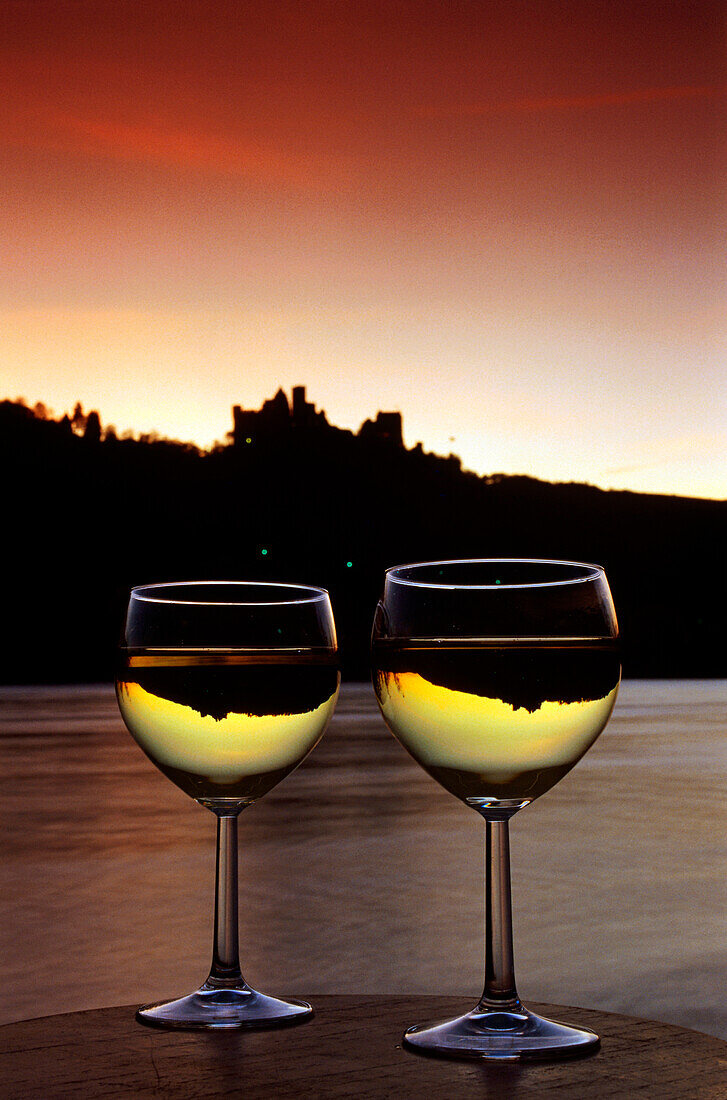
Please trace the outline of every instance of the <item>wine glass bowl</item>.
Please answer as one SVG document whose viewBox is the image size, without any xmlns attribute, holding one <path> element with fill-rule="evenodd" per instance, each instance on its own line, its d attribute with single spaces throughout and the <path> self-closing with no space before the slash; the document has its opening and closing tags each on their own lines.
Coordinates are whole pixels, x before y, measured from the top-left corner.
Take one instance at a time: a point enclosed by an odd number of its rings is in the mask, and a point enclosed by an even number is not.
<svg viewBox="0 0 727 1100">
<path fill-rule="evenodd" d="M 512 956 L 508 820 L 515 813 L 546 792 L 574 766 L 601 733 L 613 708 L 620 678 L 616 619 L 604 571 L 599 565 L 511 558 L 413 564 L 389 569 L 374 623 L 372 642 L 374 687 L 385 721 L 408 752 L 444 788 L 482 815 L 486 822 L 486 960 L 484 994 L 474 1012 L 434 1028 L 409 1030 L 405 1044 L 425 1052 L 457 1057 L 525 1059 L 557 1057 L 587 1052 L 599 1043 L 594 1033 L 543 1020 L 525 1009 L 516 993 Z"/>
<path fill-rule="evenodd" d="M 208 980 L 195 992 L 172 1002 L 143 1006 L 136 1017 L 153 1026 L 183 1028 L 263 1027 L 295 1022 L 313 1014 L 308 1002 L 279 1000 L 259 993 L 246 984 L 239 965 L 237 915 L 237 818 L 241 810 L 256 801 L 298 766 L 319 740 L 334 709 L 340 679 L 337 667 L 335 627 L 327 592 L 310 586 L 236 581 L 170 583 L 138 587 L 131 591 L 116 679 L 117 700 L 127 728 L 147 756 L 171 781 L 217 816 L 217 862 L 213 962 Z"/>
</svg>

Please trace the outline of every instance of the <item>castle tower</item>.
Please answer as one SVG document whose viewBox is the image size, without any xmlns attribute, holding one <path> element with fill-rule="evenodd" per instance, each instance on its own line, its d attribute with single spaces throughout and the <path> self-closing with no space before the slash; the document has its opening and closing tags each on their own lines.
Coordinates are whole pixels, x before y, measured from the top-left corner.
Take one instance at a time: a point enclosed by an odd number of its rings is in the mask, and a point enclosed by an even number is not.
<svg viewBox="0 0 727 1100">
<path fill-rule="evenodd" d="M 403 448 L 403 437 L 402 418 L 400 412 L 383 412 L 379 411 L 375 421 L 368 419 L 362 425 L 358 433 L 361 438 L 370 441 L 382 442 L 395 447 Z"/>
</svg>

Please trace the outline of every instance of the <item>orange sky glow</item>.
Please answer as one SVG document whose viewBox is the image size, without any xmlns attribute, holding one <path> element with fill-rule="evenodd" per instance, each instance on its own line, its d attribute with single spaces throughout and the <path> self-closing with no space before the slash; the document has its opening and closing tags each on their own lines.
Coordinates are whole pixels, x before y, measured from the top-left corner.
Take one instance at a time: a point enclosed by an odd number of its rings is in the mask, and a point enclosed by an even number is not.
<svg viewBox="0 0 727 1100">
<path fill-rule="evenodd" d="M 466 468 L 694 496 L 727 497 L 725 289 L 726 5 L 715 0 L 562 0 L 350 0 L 5 0 L 0 9 L 0 144 L 4 167 L 0 211 L 0 398 L 21 396 L 62 413 L 80 400 L 116 426 L 209 444 L 229 431 L 231 404 L 256 407 L 279 386 L 303 385 L 333 423 L 354 429 L 379 409 L 401 409 L 407 444 L 460 455 Z"/>
</svg>

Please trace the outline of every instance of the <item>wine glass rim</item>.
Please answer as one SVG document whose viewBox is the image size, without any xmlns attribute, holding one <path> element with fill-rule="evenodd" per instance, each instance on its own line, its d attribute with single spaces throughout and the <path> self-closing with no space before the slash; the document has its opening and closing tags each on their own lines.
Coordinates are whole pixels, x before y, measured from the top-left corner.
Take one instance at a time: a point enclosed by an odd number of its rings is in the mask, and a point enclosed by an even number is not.
<svg viewBox="0 0 727 1100">
<path fill-rule="evenodd" d="M 329 596 L 327 590 L 312 585 L 269 581 L 208 580 L 200 581 L 161 582 L 131 587 L 131 598 L 150 603 L 216 607 L 232 606 L 245 607 L 254 607 L 314 603 L 328 600 Z M 242 599 L 218 600 L 207 600 L 175 598 L 149 595 L 149 592 L 170 588 L 203 588 L 207 586 L 250 588 L 265 588 L 277 590 L 292 590 L 310 594 L 296 598 L 285 598 L 255 601 Z"/>
<path fill-rule="evenodd" d="M 450 559 L 437 561 L 409 563 L 386 568 L 386 577 L 399 584 L 422 588 L 454 590 L 489 590 L 496 591 L 531 588 L 538 588 L 562 586 L 589 582 L 606 575 L 603 566 L 597 564 L 555 559 L 525 558 L 472 558 L 468 559 Z M 441 566 L 473 565 L 488 564 L 509 565 L 513 564 L 555 566 L 569 566 L 586 571 L 581 575 L 575 575 L 565 579 L 529 581 L 514 583 L 473 584 L 424 581 L 396 575 L 402 570 Z"/>
</svg>

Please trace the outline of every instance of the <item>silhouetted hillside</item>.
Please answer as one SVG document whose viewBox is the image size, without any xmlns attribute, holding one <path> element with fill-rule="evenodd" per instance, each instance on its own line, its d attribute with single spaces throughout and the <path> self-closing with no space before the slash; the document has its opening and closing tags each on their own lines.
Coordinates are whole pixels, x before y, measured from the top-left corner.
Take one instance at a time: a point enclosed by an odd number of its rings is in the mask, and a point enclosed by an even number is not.
<svg viewBox="0 0 727 1100">
<path fill-rule="evenodd" d="M 622 628 L 625 674 L 633 676 L 725 676 L 721 628 L 725 605 L 724 549 L 727 503 L 601 490 L 588 485 L 547 483 L 526 477 L 480 477 L 462 471 L 457 457 L 444 458 L 403 447 L 399 413 L 381 413 L 355 434 L 331 426 L 297 388 L 291 406 L 282 391 L 256 413 L 236 408 L 229 444 L 205 453 L 190 445 L 148 437 L 120 439 L 102 428 L 99 415 L 77 409 L 59 422 L 16 402 L 0 402 L 0 449 L 8 495 L 4 603 L 8 655 L 2 671 L 3 682 L 109 679 L 129 586 L 164 579 L 245 578 L 295 580 L 322 585 L 330 589 L 348 674 L 366 676 L 370 626 L 385 566 L 408 561 L 460 557 L 547 557 L 602 562 L 610 578 Z"/>
</svg>

